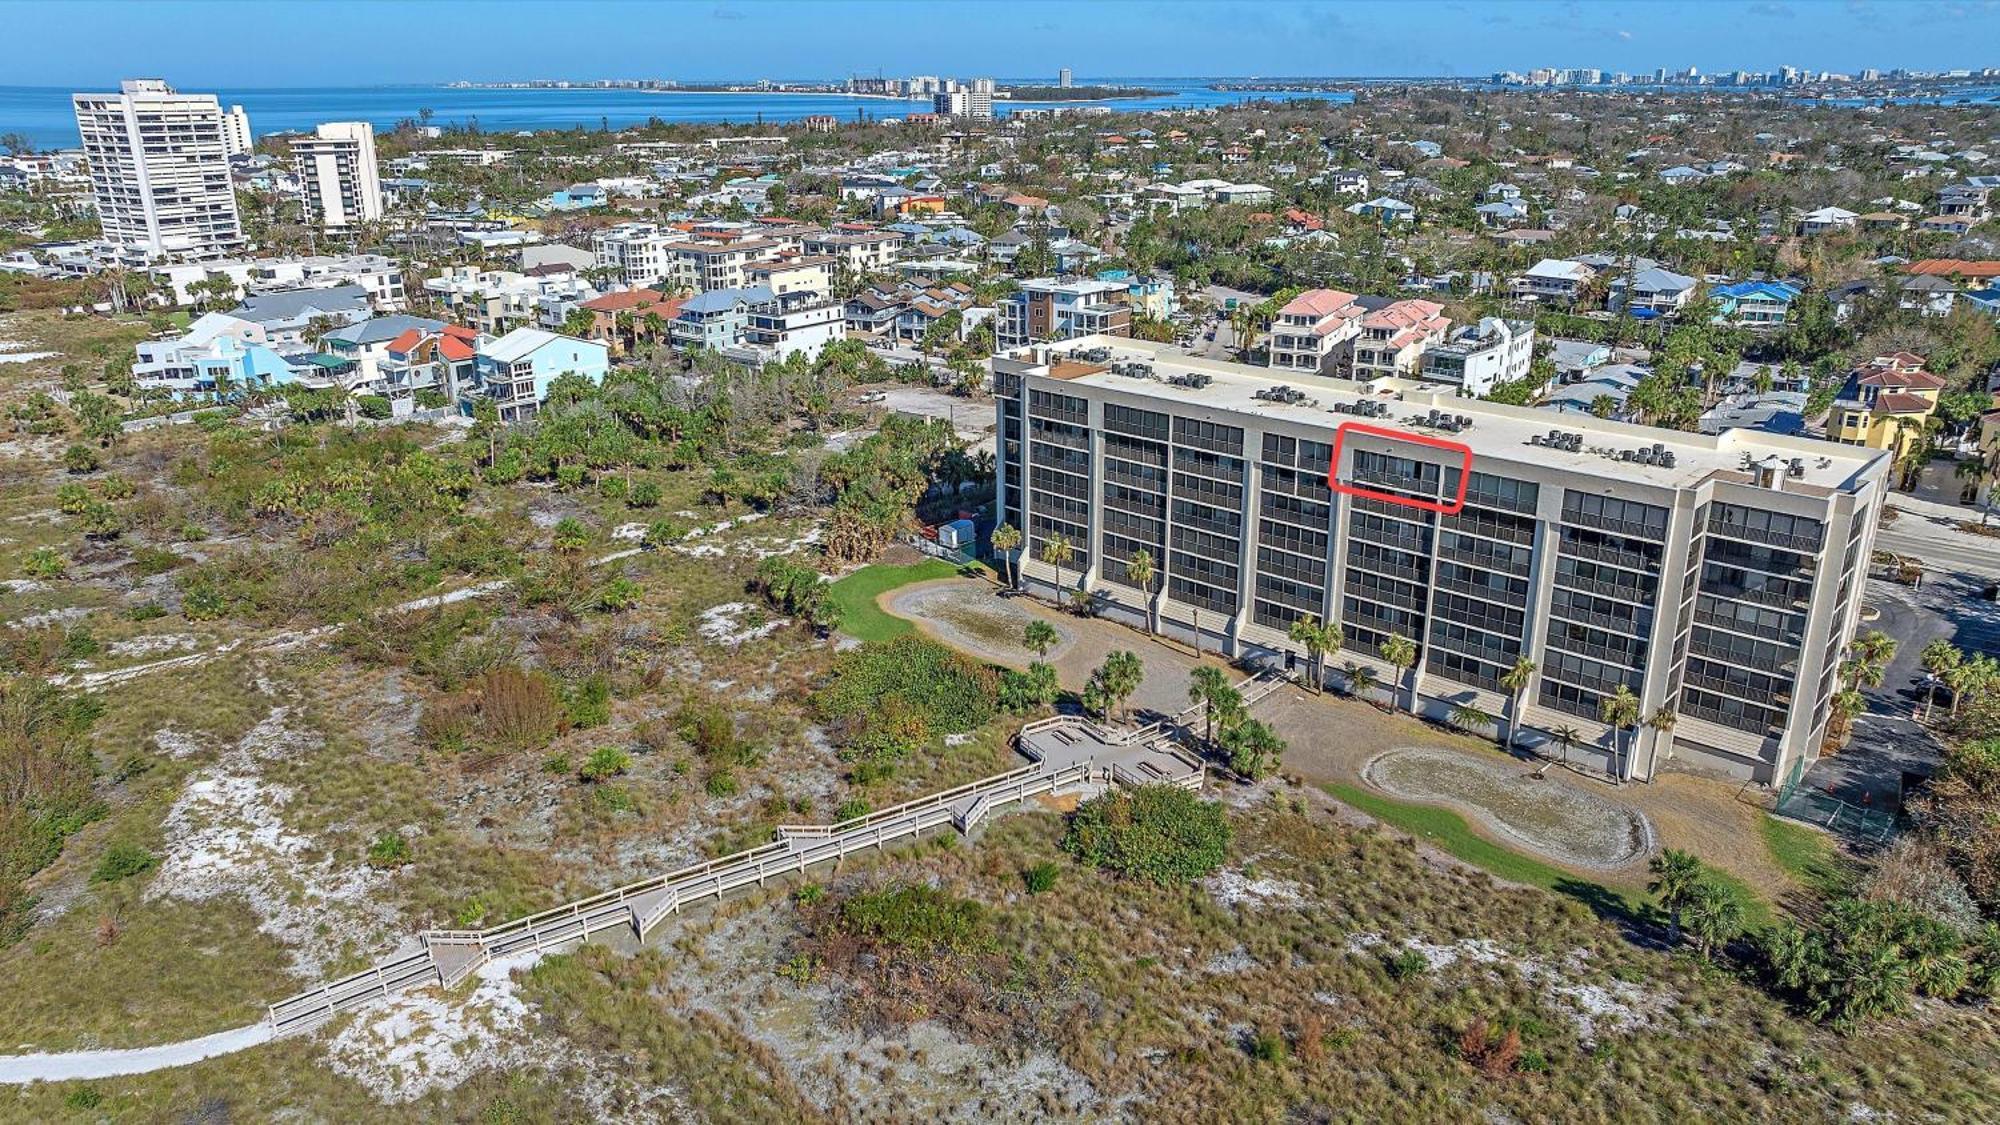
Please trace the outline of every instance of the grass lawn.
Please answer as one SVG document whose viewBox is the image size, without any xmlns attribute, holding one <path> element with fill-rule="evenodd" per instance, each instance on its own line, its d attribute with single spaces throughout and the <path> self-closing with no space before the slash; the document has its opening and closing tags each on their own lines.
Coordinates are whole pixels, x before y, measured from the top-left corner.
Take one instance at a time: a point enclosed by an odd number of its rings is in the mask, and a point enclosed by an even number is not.
<svg viewBox="0 0 2000 1125">
<path fill-rule="evenodd" d="M 1620 914 L 1643 919 L 1652 914 L 1650 897 L 1639 891 L 1614 887 L 1588 880 L 1519 852 L 1498 845 L 1475 833 L 1461 816 L 1449 809 L 1391 799 L 1349 784 L 1333 783 L 1326 788 L 1338 799 L 1385 823 L 1426 840 L 1461 860 L 1508 881 L 1533 886 L 1578 899 L 1601 914 Z M 1707 870 L 1742 905 L 1746 928 L 1768 926 L 1774 920 L 1769 905 L 1743 881 L 1711 865 Z"/>
<path fill-rule="evenodd" d="M 876 599 L 885 592 L 913 583 L 951 577 L 959 574 L 959 566 L 937 559 L 926 559 L 919 563 L 904 565 L 870 565 L 835 582 L 830 587 L 831 598 L 841 611 L 841 631 L 867 642 L 886 641 L 909 632 L 915 627 L 911 622 L 886 613 L 876 605 Z"/>
<path fill-rule="evenodd" d="M 1808 826 L 1767 814 L 1761 820 L 1761 832 L 1773 860 L 1803 886 L 1825 895 L 1835 895 L 1844 890 L 1853 875 L 1849 865 L 1837 854 L 1832 841 L 1827 835 Z"/>
</svg>

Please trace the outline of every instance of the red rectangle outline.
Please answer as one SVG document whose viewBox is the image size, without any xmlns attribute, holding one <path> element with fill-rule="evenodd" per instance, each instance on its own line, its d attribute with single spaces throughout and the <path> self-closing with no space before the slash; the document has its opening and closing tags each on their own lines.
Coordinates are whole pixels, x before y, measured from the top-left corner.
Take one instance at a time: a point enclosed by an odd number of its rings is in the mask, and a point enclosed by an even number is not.
<svg viewBox="0 0 2000 1125">
<path fill-rule="evenodd" d="M 1328 474 L 1328 485 L 1334 492 L 1408 506 L 1416 509 L 1447 515 L 1458 515 L 1464 507 L 1473 459 L 1472 449 L 1465 444 L 1440 438 L 1352 421 L 1338 425 L 1331 455 Z M 1342 444 L 1350 431 L 1457 453 L 1463 458 L 1457 494 L 1450 503 L 1403 496 L 1340 482 L 1337 478 Z"/>
</svg>

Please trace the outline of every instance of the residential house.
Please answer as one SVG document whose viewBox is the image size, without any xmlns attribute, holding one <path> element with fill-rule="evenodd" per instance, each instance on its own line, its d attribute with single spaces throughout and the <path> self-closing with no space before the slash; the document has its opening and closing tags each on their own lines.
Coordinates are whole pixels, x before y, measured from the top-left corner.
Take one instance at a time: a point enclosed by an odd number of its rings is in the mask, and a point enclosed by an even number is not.
<svg viewBox="0 0 2000 1125">
<path fill-rule="evenodd" d="M 1693 295 L 1699 283 L 1697 279 L 1657 267 L 1637 271 L 1629 278 L 1614 275 L 1610 284 L 1610 303 L 1613 310 L 1625 309 L 1635 312 L 1645 310 L 1654 315 L 1664 315 L 1679 311 Z"/>
<path fill-rule="evenodd" d="M 629 288 L 654 286 L 664 282 L 675 288 L 692 287 L 692 278 L 681 276 L 680 262 L 671 251 L 674 246 L 687 242 L 692 236 L 671 226 L 632 221 L 600 230 L 592 237 L 596 268 L 612 271 L 617 282 Z"/>
<path fill-rule="evenodd" d="M 390 398 L 393 414 L 413 412 L 417 393 L 434 390 L 448 401 L 455 401 L 477 381 L 476 356 L 480 337 L 473 330 L 457 325 L 444 325 L 433 329 L 410 327 L 389 344 L 376 365 L 378 378 L 369 388 Z"/>
<path fill-rule="evenodd" d="M 1363 316 L 1360 336 L 1353 342 L 1351 372 L 1354 379 L 1365 380 L 1387 376 L 1412 375 L 1417 371 L 1422 354 L 1428 348 L 1442 343 L 1451 325 L 1450 319 L 1442 315 L 1443 306 L 1435 302 L 1412 299 L 1395 302 Z"/>
<path fill-rule="evenodd" d="M 1131 323 L 1131 282 L 1078 278 L 1037 278 L 1022 281 L 1017 290 L 999 303 L 995 320 L 996 347 L 1003 352 L 1035 341 L 1058 341 L 1096 334 L 1129 336 Z"/>
<path fill-rule="evenodd" d="M 1753 429 L 1772 434 L 1806 436 L 1805 412 L 1808 396 L 1804 391 L 1774 391 L 1768 393 L 1731 396 L 1703 413 L 1699 420 L 1699 431 L 1705 434 L 1718 434 L 1731 429 Z"/>
<path fill-rule="evenodd" d="M 496 339 L 482 339 L 475 356 L 474 370 L 479 383 L 479 392 L 496 402 L 503 423 L 532 419 L 545 399 L 550 385 L 558 376 L 575 375 L 600 384 L 609 367 L 608 349 L 603 344 L 529 327 L 520 327 Z"/>
<path fill-rule="evenodd" d="M 740 346 L 750 353 L 749 358 L 758 365 L 802 353 L 809 359 L 816 357 L 823 346 L 844 337 L 842 304 L 818 292 L 796 290 L 782 294 L 775 294 L 749 308 Z"/>
<path fill-rule="evenodd" d="M 1859 217 L 1857 213 L 1838 207 L 1824 207 L 1803 214 L 1798 221 L 1799 234 L 1810 236 L 1842 230 L 1854 229 L 1857 225 Z"/>
<path fill-rule="evenodd" d="M 323 329 L 353 324 L 367 319 L 374 313 L 370 293 L 357 284 L 252 293 L 228 314 L 233 317 L 258 324 L 264 329 L 268 343 L 275 348 L 304 347 Z"/>
<path fill-rule="evenodd" d="M 1923 358 L 1905 351 L 1877 357 L 1851 372 L 1833 402 L 1826 421 L 1826 438 L 1844 444 L 1891 450 L 1893 459 L 1900 462 L 1910 450 L 1929 439 L 1923 428 L 1936 409 L 1939 394 L 1946 385 L 1945 380 L 1925 370 Z"/>
<path fill-rule="evenodd" d="M 1417 218 L 1417 207 L 1398 199 L 1385 196 L 1350 205 L 1344 209 L 1348 214 L 1377 219 L 1385 224 L 1415 222 Z"/>
<path fill-rule="evenodd" d="M 825 256 L 801 256 L 767 260 L 753 263 L 745 268 L 745 278 L 748 286 L 769 288 L 780 297 L 793 292 L 829 293 L 833 292 L 833 271 L 835 259 Z"/>
<path fill-rule="evenodd" d="M 1490 228 L 1503 228 L 1528 221 L 1529 212 L 1526 206 L 1514 201 L 1495 201 L 1481 204 L 1473 209 L 1482 224 Z"/>
<path fill-rule="evenodd" d="M 1557 259 L 1542 259 L 1522 275 L 1509 281 L 1510 292 L 1518 300 L 1532 302 L 1553 302 L 1574 303 L 1596 276 L 1598 271 L 1581 262 Z"/>
<path fill-rule="evenodd" d="M 404 314 L 394 314 L 353 323 L 326 335 L 319 343 L 323 351 L 348 363 L 352 368 L 352 386 L 357 387 L 374 385 L 383 381 L 381 369 L 394 344 L 408 333 L 426 334 L 439 332 L 447 326 L 443 321 Z"/>
<path fill-rule="evenodd" d="M 138 343 L 132 373 L 140 389 L 164 391 L 177 396 L 292 383 L 294 377 L 289 363 L 273 349 L 263 325 L 222 313 L 208 313 L 194 321 L 180 337 Z"/>
<path fill-rule="evenodd" d="M 1716 322 L 1731 323 L 1753 328 L 1768 328 L 1782 325 L 1787 319 L 1791 305 L 1802 294 L 1799 288 L 1787 282 L 1754 280 L 1711 287 L 1709 295 L 1717 304 Z"/>
<path fill-rule="evenodd" d="M 1452 385 L 1468 396 L 1487 397 L 1498 384 L 1528 378 L 1533 358 L 1535 335 L 1533 321 L 1489 317 L 1455 331 L 1446 341 L 1424 348 L 1416 374 L 1422 380 Z"/>
<path fill-rule="evenodd" d="M 902 237 L 893 233 L 879 231 L 833 232 L 825 232 L 803 235 L 800 240 L 801 249 L 807 255 L 828 257 L 834 260 L 836 270 L 851 278 L 887 272 L 893 268 Z"/>
<path fill-rule="evenodd" d="M 670 337 L 676 347 L 721 350 L 741 343 L 753 309 L 773 301 L 776 294 L 764 287 L 709 290 L 687 299 L 682 305 L 676 318 L 670 325 Z"/>
<path fill-rule="evenodd" d="M 684 299 L 667 295 L 662 290 L 639 288 L 608 293 L 582 302 L 577 307 L 591 314 L 591 324 L 584 338 L 606 345 L 612 356 L 622 355 L 639 340 L 664 336 L 667 326 L 677 317 Z"/>
<path fill-rule="evenodd" d="M 1331 289 L 1313 289 L 1301 293 L 1279 309 L 1273 320 L 1266 340 L 1269 367 L 1317 373 L 1329 372 L 1344 347 L 1360 335 L 1362 318 L 1367 314 L 1353 294 Z"/>
</svg>

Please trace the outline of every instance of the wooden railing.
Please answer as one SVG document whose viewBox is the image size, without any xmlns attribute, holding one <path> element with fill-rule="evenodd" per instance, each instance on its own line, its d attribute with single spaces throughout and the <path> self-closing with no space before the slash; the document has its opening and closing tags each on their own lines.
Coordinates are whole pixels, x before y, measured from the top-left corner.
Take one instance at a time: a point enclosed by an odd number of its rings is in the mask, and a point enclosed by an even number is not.
<svg viewBox="0 0 2000 1125">
<path fill-rule="evenodd" d="M 1104 770 L 1088 760 L 1049 770 L 1040 762 L 830 826 L 784 826 L 773 843 L 651 878 L 483 930 L 432 930 L 421 933 L 422 949 L 401 954 L 362 971 L 299 993 L 269 1007 L 273 1031 L 282 1035 L 304 1030 L 395 991 L 427 983 L 456 984 L 493 959 L 554 948 L 608 929 L 628 927 L 641 939 L 668 915 L 687 905 L 820 864 L 946 825 L 966 831 L 1000 805 L 1091 781 L 1143 784 L 1147 781 L 1128 771 Z M 1057 720 L 1024 728 L 1024 733 L 1073 720 Z"/>
</svg>

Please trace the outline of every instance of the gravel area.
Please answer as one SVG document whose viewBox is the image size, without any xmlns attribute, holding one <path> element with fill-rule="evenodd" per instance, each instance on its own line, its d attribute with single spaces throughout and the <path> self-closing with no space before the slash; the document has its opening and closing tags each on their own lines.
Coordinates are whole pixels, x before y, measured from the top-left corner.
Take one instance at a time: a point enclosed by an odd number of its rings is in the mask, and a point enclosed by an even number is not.
<svg viewBox="0 0 2000 1125">
<path fill-rule="evenodd" d="M 1041 617 L 1028 609 L 1026 599 L 998 597 L 986 584 L 951 581 L 908 586 L 891 593 L 884 607 L 890 613 L 921 624 L 935 638 L 978 658 L 1019 667 L 1035 660 L 1059 661 L 1074 643 L 1075 633 L 1066 623 L 1051 621 L 1061 638 L 1044 658 L 1022 644 L 1025 626 Z"/>
<path fill-rule="evenodd" d="M 1475 817 L 1493 831 L 1568 866 L 1613 870 L 1644 859 L 1654 848 L 1654 834 L 1646 817 L 1624 805 L 1548 778 L 1536 779 L 1533 770 L 1517 762 L 1478 757 L 1440 748 L 1405 747 L 1388 750 L 1368 763 L 1361 772 L 1364 780 L 1395 797 L 1449 806 Z"/>
</svg>

